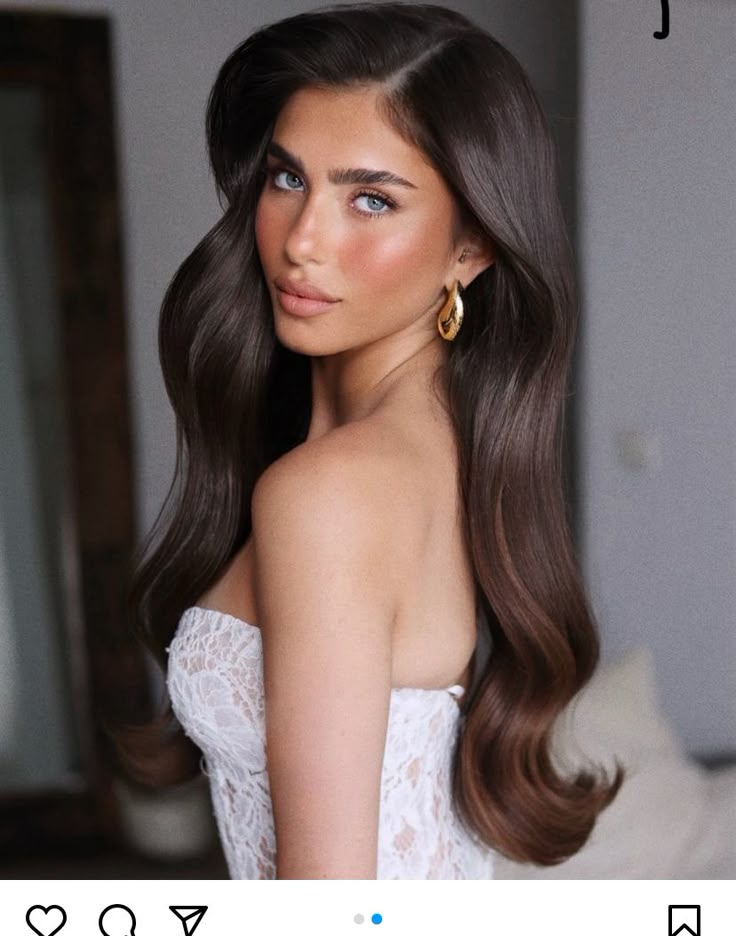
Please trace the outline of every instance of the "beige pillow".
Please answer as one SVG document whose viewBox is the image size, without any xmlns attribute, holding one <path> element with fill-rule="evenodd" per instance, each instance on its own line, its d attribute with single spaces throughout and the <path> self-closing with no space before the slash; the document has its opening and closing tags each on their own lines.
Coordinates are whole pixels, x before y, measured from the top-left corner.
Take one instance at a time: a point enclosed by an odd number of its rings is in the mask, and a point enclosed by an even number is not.
<svg viewBox="0 0 736 936">
<path fill-rule="evenodd" d="M 617 757 L 627 769 L 627 777 L 614 801 L 600 816 L 586 845 L 573 857 L 554 867 L 523 865 L 498 858 L 495 874 L 496 878 L 569 879 L 628 879 L 696 877 L 692 859 L 703 828 L 707 825 L 708 785 L 707 771 L 690 761 L 659 709 L 651 652 L 642 646 L 617 663 L 599 667 L 589 684 L 579 693 L 559 721 L 554 734 L 555 758 L 557 765 L 584 766 L 587 758 L 610 769 Z"/>
<path fill-rule="evenodd" d="M 647 647 L 638 647 L 616 663 L 599 666 L 590 681 L 574 699 L 559 721 L 554 734 L 559 756 L 569 758 L 576 764 L 585 764 L 585 753 L 594 760 L 612 766 L 614 754 L 634 762 L 660 755 L 678 757 L 684 755 L 683 747 L 660 710 L 652 654 Z"/>
</svg>

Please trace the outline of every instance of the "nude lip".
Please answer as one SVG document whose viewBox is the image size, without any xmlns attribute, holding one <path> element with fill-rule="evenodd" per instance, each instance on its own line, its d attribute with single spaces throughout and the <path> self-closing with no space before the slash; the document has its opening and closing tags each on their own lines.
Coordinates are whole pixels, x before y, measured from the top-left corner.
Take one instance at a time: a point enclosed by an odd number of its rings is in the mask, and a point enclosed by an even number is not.
<svg viewBox="0 0 736 936">
<path fill-rule="evenodd" d="M 313 285 L 304 281 L 294 281 L 284 277 L 278 277 L 273 281 L 276 287 L 294 295 L 304 298 L 323 301 L 336 301 L 336 297 L 324 292 Z"/>
<path fill-rule="evenodd" d="M 299 316 L 308 316 L 318 314 L 327 310 L 341 300 L 317 300 L 294 295 L 284 290 L 277 286 L 279 301 L 282 307 L 289 313 Z"/>
</svg>

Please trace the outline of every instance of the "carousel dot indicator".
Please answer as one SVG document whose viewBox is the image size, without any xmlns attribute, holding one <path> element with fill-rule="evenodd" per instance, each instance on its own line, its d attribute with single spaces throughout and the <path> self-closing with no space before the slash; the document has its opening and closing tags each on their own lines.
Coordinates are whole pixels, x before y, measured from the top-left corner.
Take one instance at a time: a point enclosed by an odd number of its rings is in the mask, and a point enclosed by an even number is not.
<svg viewBox="0 0 736 936">
<path fill-rule="evenodd" d="M 374 913 L 371 917 L 371 922 L 375 924 L 380 924 L 382 921 L 382 915 L 379 913 Z"/>
<path fill-rule="evenodd" d="M 354 916 L 354 922 L 357 924 L 362 924 L 364 921 L 364 916 L 359 913 Z"/>
</svg>

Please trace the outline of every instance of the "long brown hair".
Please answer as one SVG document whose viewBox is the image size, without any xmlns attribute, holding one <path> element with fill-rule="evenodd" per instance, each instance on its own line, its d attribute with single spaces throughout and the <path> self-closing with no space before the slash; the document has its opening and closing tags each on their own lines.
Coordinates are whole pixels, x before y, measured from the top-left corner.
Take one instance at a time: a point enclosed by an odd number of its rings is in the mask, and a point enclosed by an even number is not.
<svg viewBox="0 0 736 936">
<path fill-rule="evenodd" d="M 468 548 L 492 650 L 474 683 L 454 754 L 453 793 L 457 813 L 470 831 L 511 859 L 552 865 L 574 854 L 587 840 L 600 811 L 613 799 L 624 777 L 619 765 L 612 781 L 592 769 L 564 777 L 552 761 L 551 731 L 558 716 L 593 673 L 599 654 L 598 636 L 574 554 L 566 506 L 563 452 L 564 406 L 577 320 L 572 253 L 558 196 L 554 146 L 541 106 L 521 65 L 498 41 L 458 12 L 427 4 L 372 3 L 336 5 L 296 15 L 259 29 L 237 47 L 221 67 L 209 99 L 206 119 L 209 154 L 224 214 L 178 269 L 165 295 L 160 316 L 159 349 L 165 384 L 178 422 L 175 478 L 155 525 L 140 548 L 128 596 L 132 626 L 166 672 L 166 650 L 182 614 L 218 577 L 251 532 L 250 498 L 257 477 L 275 459 L 306 438 L 311 409 L 310 360 L 278 343 L 254 237 L 254 213 L 263 180 L 265 150 L 275 119 L 290 95 L 304 86 L 345 87 L 370 84 L 380 91 L 386 117 L 401 135 L 422 150 L 453 191 L 461 213 L 494 242 L 496 261 L 464 290 L 465 320 L 449 352 L 443 375 L 459 453 L 459 478 Z M 154 785 L 174 784 L 196 773 L 199 754 L 165 706 L 149 724 L 117 732 L 120 753 L 132 776 Z"/>
</svg>

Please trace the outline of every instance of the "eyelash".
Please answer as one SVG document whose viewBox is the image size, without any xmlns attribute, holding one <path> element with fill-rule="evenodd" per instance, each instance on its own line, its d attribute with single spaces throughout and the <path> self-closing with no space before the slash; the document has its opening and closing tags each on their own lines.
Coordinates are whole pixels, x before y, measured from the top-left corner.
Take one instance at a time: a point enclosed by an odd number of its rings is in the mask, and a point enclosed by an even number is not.
<svg viewBox="0 0 736 936">
<path fill-rule="evenodd" d="M 383 202 L 389 210 L 384 210 L 376 212 L 370 212 L 355 208 L 357 212 L 365 217 L 372 218 L 381 217 L 388 214 L 397 207 L 395 202 L 387 196 L 377 191 L 367 189 L 363 189 L 355 195 L 355 199 L 365 196 L 375 198 Z M 298 174 L 290 170 L 280 166 L 265 167 L 261 171 L 270 181 L 270 189 L 281 192 L 296 190 L 285 189 L 275 185 L 274 178 L 279 174 L 284 172 L 299 178 Z"/>
</svg>

